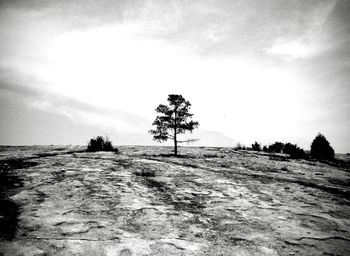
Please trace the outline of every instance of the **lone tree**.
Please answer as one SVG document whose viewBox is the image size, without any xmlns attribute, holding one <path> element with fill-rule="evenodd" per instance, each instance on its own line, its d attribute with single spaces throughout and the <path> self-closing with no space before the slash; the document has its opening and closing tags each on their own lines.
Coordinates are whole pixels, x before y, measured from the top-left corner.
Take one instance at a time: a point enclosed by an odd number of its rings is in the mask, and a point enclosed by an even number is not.
<svg viewBox="0 0 350 256">
<path fill-rule="evenodd" d="M 330 144 L 325 137 L 325 136 L 320 133 L 315 137 L 311 145 L 311 152 L 310 150 L 311 156 L 312 158 L 319 159 L 331 160 L 334 159 L 334 150 L 330 145 Z"/>
<path fill-rule="evenodd" d="M 176 156 L 178 152 L 177 148 L 177 144 L 184 142 L 190 142 L 194 140 L 190 140 L 180 141 L 177 136 L 184 133 L 187 131 L 193 132 L 192 131 L 199 126 L 198 122 L 192 120 L 193 114 L 189 113 L 190 107 L 191 106 L 190 102 L 185 100 L 182 95 L 170 94 L 168 98 L 169 105 L 165 105 L 161 104 L 155 109 L 160 115 L 156 117 L 156 118 L 152 125 L 156 126 L 155 130 L 148 131 L 153 135 L 153 139 L 159 142 L 166 141 L 171 138 L 174 142 L 174 153 Z"/>
</svg>

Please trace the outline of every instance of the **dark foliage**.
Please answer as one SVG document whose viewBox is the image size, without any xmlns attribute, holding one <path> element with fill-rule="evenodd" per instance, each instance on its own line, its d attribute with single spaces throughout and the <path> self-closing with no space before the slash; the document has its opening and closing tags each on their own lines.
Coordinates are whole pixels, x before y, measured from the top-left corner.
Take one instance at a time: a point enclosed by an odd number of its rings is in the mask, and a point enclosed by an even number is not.
<svg viewBox="0 0 350 256">
<path fill-rule="evenodd" d="M 252 144 L 252 149 L 255 151 L 261 151 L 261 146 L 258 142 L 254 142 L 256 143 Z"/>
<path fill-rule="evenodd" d="M 92 138 L 88 144 L 88 146 L 87 151 L 91 152 L 102 151 L 111 151 L 118 152 L 118 149 L 117 149 L 112 146 L 112 142 L 106 137 L 106 138 L 101 137 L 103 136 L 97 136 L 96 138 Z"/>
<path fill-rule="evenodd" d="M 307 155 L 303 149 L 299 148 L 296 144 L 286 143 L 283 148 L 283 152 L 290 155 L 293 158 L 299 158 L 303 159 L 307 158 Z"/>
<path fill-rule="evenodd" d="M 282 142 L 275 142 L 275 143 L 269 146 L 268 148 L 268 152 L 275 153 L 282 153 L 284 145 Z"/>
<path fill-rule="evenodd" d="M 325 137 L 325 136 L 319 133 L 315 138 L 312 143 L 311 145 L 311 149 L 310 154 L 311 152 L 311 157 L 317 159 L 329 160 L 333 160 L 334 158 L 334 150 L 330 145 L 330 144 L 326 138 Z"/>
<path fill-rule="evenodd" d="M 246 150 L 247 148 L 247 147 L 240 143 L 237 143 L 235 148 L 233 149 L 238 150 Z"/>
<path fill-rule="evenodd" d="M 278 142 L 274 142 L 276 143 L 269 145 L 271 146 L 264 146 L 263 149 L 264 152 L 275 153 L 283 153 L 288 154 L 293 158 L 299 158 L 304 159 L 308 157 L 304 150 L 300 148 L 295 144 L 289 143 L 291 142 L 286 143 Z"/>
<path fill-rule="evenodd" d="M 177 144 L 184 142 L 191 142 L 192 140 L 179 141 L 178 135 L 186 132 L 187 131 L 191 132 L 200 125 L 198 122 L 192 120 L 193 114 L 189 113 L 190 107 L 191 106 L 190 102 L 185 100 L 182 95 L 176 95 L 172 94 L 168 96 L 168 105 L 161 104 L 156 108 L 156 112 L 160 114 L 155 120 L 152 125 L 156 126 L 156 130 L 152 130 L 148 131 L 153 135 L 154 140 L 159 142 L 166 141 L 170 139 L 174 141 L 174 154 L 177 155 Z"/>
</svg>

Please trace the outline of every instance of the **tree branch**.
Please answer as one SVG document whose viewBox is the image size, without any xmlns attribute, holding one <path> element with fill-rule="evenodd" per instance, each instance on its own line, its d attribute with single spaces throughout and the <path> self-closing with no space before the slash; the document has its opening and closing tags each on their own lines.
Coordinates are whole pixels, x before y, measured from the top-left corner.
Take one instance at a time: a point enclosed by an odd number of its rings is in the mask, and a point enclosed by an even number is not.
<svg viewBox="0 0 350 256">
<path fill-rule="evenodd" d="M 178 141 L 178 143 L 191 143 L 201 140 L 199 139 L 188 139 L 186 140 Z"/>
</svg>

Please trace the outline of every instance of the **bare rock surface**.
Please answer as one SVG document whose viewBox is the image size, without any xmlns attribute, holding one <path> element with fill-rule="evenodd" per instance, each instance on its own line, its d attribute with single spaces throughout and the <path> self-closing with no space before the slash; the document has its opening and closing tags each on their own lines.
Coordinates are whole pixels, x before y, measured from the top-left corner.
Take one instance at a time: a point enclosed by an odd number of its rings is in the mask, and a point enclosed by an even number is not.
<svg viewBox="0 0 350 256">
<path fill-rule="evenodd" d="M 303 160 L 293 160 L 284 156 L 233 150 L 226 148 L 181 148 L 181 157 L 170 157 L 171 147 L 120 147 L 120 154 L 103 152 L 87 154 L 76 147 L 36 147 L 10 148 L 2 147 L 0 154 L 2 181 L 1 188 L 1 202 L 8 210 L 1 210 L 0 223 L 6 230 L 0 233 L 0 255 L 185 255 L 350 255 L 350 170 L 346 167 L 332 166 L 328 164 Z"/>
</svg>

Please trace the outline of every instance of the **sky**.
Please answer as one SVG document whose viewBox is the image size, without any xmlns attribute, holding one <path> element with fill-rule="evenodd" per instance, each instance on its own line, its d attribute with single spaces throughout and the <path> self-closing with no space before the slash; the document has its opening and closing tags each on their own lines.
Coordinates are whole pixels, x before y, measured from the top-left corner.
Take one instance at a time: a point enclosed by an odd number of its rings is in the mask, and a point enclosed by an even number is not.
<svg viewBox="0 0 350 256">
<path fill-rule="evenodd" d="M 144 1 L 118 0 L 64 0 L 60 1 L 42 0 L 0 0 L 0 144 L 12 145 L 43 144 L 85 144 L 93 135 L 108 135 L 115 144 L 158 145 L 148 133 L 156 116 L 155 108 L 160 104 L 165 104 L 168 94 L 180 94 L 192 104 L 191 110 L 194 119 L 200 123 L 200 128 L 191 135 L 184 137 L 200 139 L 193 145 L 214 146 L 234 146 L 238 142 L 247 145 L 257 141 L 265 145 L 277 141 L 295 143 L 308 150 L 313 139 L 319 132 L 325 135 L 335 150 L 340 153 L 350 152 L 350 14 L 350 1 L 344 0 L 224 0 L 218 1 L 202 0 Z"/>
</svg>

